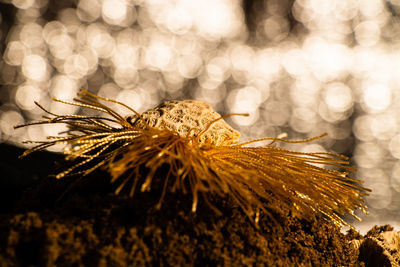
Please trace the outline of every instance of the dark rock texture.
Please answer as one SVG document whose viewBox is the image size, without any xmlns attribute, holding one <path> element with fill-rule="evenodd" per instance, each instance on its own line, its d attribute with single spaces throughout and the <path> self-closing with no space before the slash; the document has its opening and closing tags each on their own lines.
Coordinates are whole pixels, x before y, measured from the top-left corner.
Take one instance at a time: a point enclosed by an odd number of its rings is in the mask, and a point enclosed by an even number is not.
<svg viewBox="0 0 400 267">
<path fill-rule="evenodd" d="M 48 176 L 63 168 L 62 155 L 46 152 L 35 153 L 23 160 L 18 160 L 17 156 L 22 153 L 21 149 L 3 143 L 1 147 L 1 169 L 3 173 L 0 184 L 1 192 L 0 223 L 0 266 L 182 266 L 186 265 L 205 266 L 361 266 L 370 266 L 368 255 L 363 249 L 367 246 L 366 242 L 360 243 L 350 241 L 363 238 L 354 232 L 344 235 L 331 223 L 317 216 L 303 220 L 293 218 L 288 210 L 270 210 L 276 221 L 274 222 L 261 214 L 258 230 L 238 207 L 234 207 L 229 200 L 215 197 L 211 200 L 223 215 L 219 216 L 200 199 L 197 213 L 191 213 L 191 194 L 173 193 L 167 195 L 159 211 L 154 208 L 159 199 L 157 188 L 148 193 L 138 193 L 132 199 L 124 195 L 117 196 L 113 194 L 113 188 L 106 173 L 98 172 L 83 179 L 71 177 L 58 180 Z M 392 263 L 384 258 L 384 263 Z"/>
</svg>

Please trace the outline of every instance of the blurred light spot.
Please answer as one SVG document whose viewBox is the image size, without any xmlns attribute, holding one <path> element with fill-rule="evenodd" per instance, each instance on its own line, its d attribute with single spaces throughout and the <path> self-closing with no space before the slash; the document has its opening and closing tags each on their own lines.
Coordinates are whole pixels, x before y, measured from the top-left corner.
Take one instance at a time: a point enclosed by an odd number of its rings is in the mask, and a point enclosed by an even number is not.
<svg viewBox="0 0 400 267">
<path fill-rule="evenodd" d="M 346 72 L 352 65 L 353 58 L 351 53 L 349 49 L 345 46 L 341 44 L 330 43 L 323 39 L 319 37 L 308 37 L 304 43 L 304 49 L 307 54 L 310 58 L 309 64 L 313 71 L 313 72 L 317 79 L 325 82 L 330 81 L 336 78 L 339 78 L 346 73 Z"/>
<path fill-rule="evenodd" d="M 181 35 L 186 33 L 191 29 L 193 21 L 187 10 L 178 6 L 171 10 L 168 15 L 167 22 L 167 26 L 168 28 L 172 33 Z"/>
<path fill-rule="evenodd" d="M 41 91 L 38 87 L 31 85 L 22 85 L 17 88 L 17 89 L 15 97 L 15 101 L 18 107 L 24 110 L 31 110 L 35 108 L 36 106 L 34 102 L 35 101 L 40 101 L 41 95 Z"/>
<path fill-rule="evenodd" d="M 141 109 L 144 104 L 145 100 L 145 98 L 143 98 L 142 92 L 138 92 L 138 90 L 125 89 L 120 91 L 117 97 L 117 101 L 121 102 L 133 108 L 136 112 L 141 112 Z M 119 113 L 121 113 L 123 116 L 132 115 L 132 111 L 120 106 L 118 109 Z"/>
<path fill-rule="evenodd" d="M 21 42 L 17 41 L 13 41 L 8 43 L 6 50 L 4 54 L 4 59 L 7 63 L 7 64 L 16 66 L 21 64 L 23 60 L 27 53 L 27 49 L 26 48 Z"/>
<path fill-rule="evenodd" d="M 354 159 L 356 162 L 358 166 L 365 168 L 372 168 L 380 164 L 383 158 L 384 152 L 380 146 L 378 144 L 374 143 L 361 143 L 357 145 L 356 145 L 354 153 Z"/>
<path fill-rule="evenodd" d="M 392 171 L 391 180 L 391 184 L 393 189 L 400 193 L 400 162 L 397 162 L 393 167 Z M 399 144 L 400 146 L 400 143 Z"/>
<path fill-rule="evenodd" d="M 268 39 L 275 41 L 279 41 L 285 38 L 288 34 L 289 29 L 289 25 L 288 21 L 284 18 L 279 16 L 272 16 L 264 21 L 264 32 Z"/>
<path fill-rule="evenodd" d="M 87 74 L 88 70 L 88 63 L 86 58 L 79 54 L 74 54 L 76 55 L 72 55 L 67 58 L 64 64 L 64 73 L 76 79 L 77 79 L 81 78 Z"/>
<path fill-rule="evenodd" d="M 150 44 L 146 51 L 145 58 L 146 64 L 150 67 L 157 68 L 155 69 L 165 70 L 171 62 L 173 57 L 172 50 L 171 46 L 166 43 L 165 42 L 165 41 L 160 38 L 155 37 Z"/>
<path fill-rule="evenodd" d="M 12 110 L 10 110 L 4 112 L 0 114 L 0 129 L 3 134 L 7 136 L 12 136 L 15 134 L 14 131 L 14 126 L 16 125 L 23 124 L 24 120 L 21 114 L 16 111 Z"/>
<path fill-rule="evenodd" d="M 289 104 L 284 102 L 278 101 L 271 101 L 273 102 L 269 102 L 264 106 L 263 107 L 262 114 L 266 121 L 270 123 L 271 125 L 276 126 L 283 126 L 289 121 L 291 114 L 291 108 Z"/>
<path fill-rule="evenodd" d="M 343 112 L 351 108 L 353 104 L 352 94 L 350 88 L 348 87 L 344 84 L 339 82 L 334 82 L 336 83 L 331 83 L 326 86 L 324 90 L 324 100 L 328 107 L 330 109 L 335 112 Z"/>
<path fill-rule="evenodd" d="M 115 66 L 120 69 L 126 69 L 124 68 L 133 69 L 137 69 L 139 64 L 139 47 L 127 43 L 117 44 L 115 51 L 112 56 L 112 60 Z"/>
<path fill-rule="evenodd" d="M 89 46 L 97 53 L 98 57 L 103 58 L 108 58 L 113 54 L 115 47 L 115 41 L 113 37 L 101 26 L 97 24 L 90 24 L 92 25 L 88 26 L 86 31 L 87 33 L 87 41 Z"/>
<path fill-rule="evenodd" d="M 73 40 L 69 35 L 65 34 L 59 34 L 61 35 L 54 36 L 51 42 L 51 44 L 49 44 L 49 49 L 52 55 L 55 57 L 59 59 L 65 59 L 68 57 L 73 54 L 74 47 L 75 45 Z"/>
<path fill-rule="evenodd" d="M 299 75 L 304 75 L 308 70 L 306 57 L 304 53 L 301 49 L 290 49 L 290 50 L 286 52 L 283 56 L 282 62 L 283 66 L 287 72 L 291 75 L 295 77 Z"/>
<path fill-rule="evenodd" d="M 220 82 L 222 82 L 228 78 L 230 74 L 229 70 L 230 68 L 230 62 L 224 57 L 217 57 L 212 59 L 211 59 L 206 66 L 207 75 L 213 80 Z"/>
<path fill-rule="evenodd" d="M 121 20 L 126 16 L 127 10 L 126 2 L 122 0 L 104 0 L 102 7 L 102 11 L 103 17 L 107 18 L 111 20 L 117 21 Z"/>
<path fill-rule="evenodd" d="M 42 28 L 39 24 L 31 22 L 32 23 L 25 24 L 22 29 L 20 33 L 20 39 L 21 41 L 26 47 L 31 48 L 37 47 L 43 44 L 42 29 Z"/>
<path fill-rule="evenodd" d="M 80 20 L 86 22 L 92 22 L 96 20 L 100 16 L 101 12 L 101 6 L 99 1 L 97 0 L 79 0 L 79 2 L 77 6 L 77 14 Z"/>
<path fill-rule="evenodd" d="M 351 133 L 351 128 L 352 124 L 347 120 L 334 124 L 329 124 L 328 127 L 327 132 L 329 137 L 337 140 L 341 140 L 345 139 L 349 137 Z M 348 144 L 347 146 L 346 144 L 346 148 L 349 148 Z"/>
<path fill-rule="evenodd" d="M 102 97 L 113 99 L 117 99 L 118 95 L 119 94 L 121 90 L 120 89 L 116 84 L 112 83 L 105 83 L 107 84 L 103 84 L 99 89 L 98 95 Z M 114 106 L 115 107 L 116 105 L 112 103 L 110 103 L 110 106 Z"/>
<path fill-rule="evenodd" d="M 286 15 L 290 12 L 290 7 L 292 3 L 292 1 L 286 0 L 271 0 L 273 1 L 268 1 L 265 3 L 266 7 L 266 12 L 269 14 Z"/>
<path fill-rule="evenodd" d="M 59 59 L 65 59 L 73 53 L 74 48 L 75 44 L 73 39 L 69 36 L 67 32 L 67 28 L 61 23 L 57 21 L 47 22 L 43 29 L 43 37 L 46 42 L 49 46 L 50 53 L 55 57 Z"/>
<path fill-rule="evenodd" d="M 200 35 L 206 39 L 215 41 L 221 38 L 231 38 L 242 33 L 244 24 L 242 9 L 239 1 L 217 0 L 204 0 L 202 1 L 197 1 L 193 2 L 192 9 L 194 10 L 195 18 L 195 26 Z"/>
<path fill-rule="evenodd" d="M 21 24 L 25 24 L 34 21 L 39 18 L 41 14 L 41 10 L 40 10 L 33 5 L 29 8 L 25 9 L 18 9 L 15 15 L 16 21 L 20 22 Z"/>
<path fill-rule="evenodd" d="M 335 7 L 337 1 L 333 0 L 309 0 L 307 1 L 307 6 L 315 13 L 320 16 L 325 16 L 329 14 Z"/>
<path fill-rule="evenodd" d="M 232 117 L 232 120 L 236 123 L 243 126 L 247 126 L 251 125 L 257 121 L 259 117 L 259 112 L 258 108 L 261 103 L 261 94 L 256 88 L 252 87 L 244 87 L 244 88 L 232 90 L 227 97 L 227 101 L 230 112 L 239 113 L 249 113 L 250 115 L 249 117 L 235 116 Z"/>
<path fill-rule="evenodd" d="M 359 0 L 348 0 L 344 1 L 336 1 L 335 6 L 333 10 L 335 17 L 339 19 L 340 20 L 347 21 L 352 19 L 357 15 L 358 11 Z"/>
<path fill-rule="evenodd" d="M 71 101 L 76 95 L 76 93 L 78 89 L 76 81 L 65 75 L 57 75 L 52 78 L 50 88 L 50 93 L 52 97 L 62 100 Z"/>
<path fill-rule="evenodd" d="M 383 11 L 384 5 L 383 7 L 383 2 L 379 0 L 368 0 L 370 1 L 366 1 L 359 4 L 359 9 L 361 13 L 362 14 L 367 17 L 374 17 L 376 16 Z"/>
<path fill-rule="evenodd" d="M 308 5 L 309 5 L 309 1 L 305 0 L 301 1 L 295 1 L 293 6 L 292 9 L 292 13 L 295 19 L 301 22 L 306 24 L 308 22 L 314 19 L 317 15 Z"/>
<path fill-rule="evenodd" d="M 253 73 L 253 68 L 255 56 L 255 52 L 253 48 L 249 46 L 243 45 L 233 45 L 230 50 L 230 55 L 229 53 L 232 68 L 231 72 L 232 76 L 238 83 L 245 84 L 250 80 Z"/>
<path fill-rule="evenodd" d="M 258 90 L 258 91 L 261 95 L 260 103 L 264 102 L 265 101 L 269 98 L 271 94 L 271 90 L 269 81 L 259 78 L 255 78 L 253 79 L 247 83 L 248 87 L 253 87 Z"/>
<path fill-rule="evenodd" d="M 140 37 L 141 37 L 141 33 L 136 29 L 130 28 L 126 28 L 116 34 L 116 41 L 118 45 L 123 44 L 129 45 L 135 47 L 135 46 L 139 46 L 141 42 Z"/>
<path fill-rule="evenodd" d="M 382 84 L 375 83 L 368 86 L 367 87 L 364 92 L 363 99 L 366 106 L 366 110 L 370 112 L 379 112 L 384 110 L 390 105 L 391 101 L 391 91 L 389 87 Z"/>
<path fill-rule="evenodd" d="M 296 108 L 293 110 L 293 114 L 290 120 L 290 125 L 295 131 L 303 133 L 307 133 L 311 131 L 315 126 L 317 122 L 317 118 L 316 113 L 312 110 L 308 108 Z"/>
<path fill-rule="evenodd" d="M 75 33 L 78 29 L 81 24 L 81 22 L 78 17 L 76 13 L 76 9 L 70 8 L 66 8 L 62 10 L 61 10 L 58 16 L 61 23 L 65 25 L 66 28 L 68 33 Z"/>
<path fill-rule="evenodd" d="M 113 75 L 114 80 L 118 86 L 123 87 L 121 88 L 129 87 L 131 88 L 136 86 L 136 85 L 139 80 L 139 76 L 137 70 L 133 68 L 116 68 L 116 69 Z"/>
<path fill-rule="evenodd" d="M 222 81 L 210 79 L 207 74 L 202 74 L 204 75 L 199 76 L 197 80 L 198 80 L 198 82 L 202 88 L 208 89 L 210 90 L 215 89 L 219 86 L 221 85 Z"/>
<path fill-rule="evenodd" d="M 364 21 L 357 25 L 358 26 L 354 29 L 355 33 L 355 37 L 358 43 L 362 46 L 372 46 L 378 43 L 378 42 L 380 38 L 380 28 L 376 22 L 372 21 Z"/>
<path fill-rule="evenodd" d="M 389 146 L 390 154 L 391 152 L 392 156 L 398 159 L 400 159 L 400 134 L 399 134 L 395 136 L 390 140 Z M 400 176 L 399 174 L 399 178 L 400 180 Z M 400 173 L 400 168 L 399 171 Z"/>
<path fill-rule="evenodd" d="M 271 80 L 275 79 L 281 69 L 280 60 L 281 56 L 277 50 L 271 48 L 267 48 L 257 52 L 255 57 L 254 68 L 255 74 L 259 77 L 264 79 Z"/>
<path fill-rule="evenodd" d="M 214 89 L 210 89 L 198 88 L 196 96 L 196 99 L 202 100 L 212 105 L 215 105 L 219 103 L 225 99 L 226 95 L 226 88 L 224 84 L 221 84 L 221 85 Z"/>
<path fill-rule="evenodd" d="M 368 77 L 375 71 L 376 65 L 377 60 L 378 62 L 379 55 L 377 55 L 376 51 L 370 48 L 358 46 L 359 47 L 357 47 L 353 49 L 354 59 L 353 66 L 351 70 L 352 74 L 357 77 L 362 78 Z"/>
<path fill-rule="evenodd" d="M 89 75 L 96 71 L 98 63 L 98 59 L 97 55 L 93 50 L 88 47 L 82 47 L 78 52 L 80 56 L 84 57 L 86 60 L 88 69 L 87 71 L 87 75 Z"/>
<path fill-rule="evenodd" d="M 197 77 L 200 72 L 202 68 L 202 60 L 200 56 L 196 54 L 189 54 L 187 55 L 183 55 L 178 58 L 177 66 L 178 68 L 179 73 L 182 77 L 190 79 L 193 78 Z"/>
<path fill-rule="evenodd" d="M 42 127 L 38 126 L 40 127 L 28 127 L 27 130 L 27 135 L 28 135 L 27 139 L 30 140 L 39 140 L 43 139 L 44 134 L 42 130 Z M 42 124 L 41 126 L 43 126 Z"/>
<path fill-rule="evenodd" d="M 20 9 L 27 9 L 29 8 L 34 4 L 35 0 L 12 0 L 11 3 L 16 7 Z"/>
<path fill-rule="evenodd" d="M 29 55 L 24 58 L 24 59 L 22 63 L 22 71 L 25 76 L 29 79 L 39 81 L 43 80 L 46 76 L 46 74 L 47 68 L 46 63 L 42 56 L 36 55 Z"/>
<path fill-rule="evenodd" d="M 360 140 L 365 141 L 370 141 L 374 139 L 374 136 L 372 135 L 371 126 L 371 120 L 370 116 L 366 115 L 364 115 L 356 118 L 353 124 L 353 132 L 356 137 Z"/>
<path fill-rule="evenodd" d="M 180 75 L 177 73 L 173 71 L 169 72 L 163 72 L 163 74 L 164 80 L 168 88 L 167 90 L 177 91 L 177 90 L 181 89 L 184 81 L 184 78 Z"/>
<path fill-rule="evenodd" d="M 371 131 L 375 138 L 379 140 L 387 140 L 392 138 L 398 131 L 399 130 L 397 121 L 394 115 L 391 111 L 386 113 L 374 115 L 371 119 L 371 121 L 370 128 L 371 126 Z"/>
<path fill-rule="evenodd" d="M 330 123 L 337 123 L 346 119 L 351 115 L 351 112 L 339 112 L 335 111 L 331 108 L 329 108 L 327 104 L 324 102 L 320 102 L 319 106 L 318 107 L 318 112 L 321 118 Z"/>
<path fill-rule="evenodd" d="M 372 183 L 368 186 L 373 189 L 372 191 L 366 199 L 368 204 L 367 205 L 372 208 L 375 209 L 384 209 L 388 207 L 391 203 L 392 201 L 392 192 L 391 187 L 385 174 L 381 171 L 379 173 L 375 173 L 375 175 L 379 175 L 374 178 L 377 179 L 385 181 L 386 182 L 378 182 Z"/>
<path fill-rule="evenodd" d="M 43 37 L 48 44 L 52 44 L 53 41 L 56 41 L 56 39 L 59 35 L 67 33 L 67 29 L 66 28 L 61 22 L 57 21 L 49 21 L 51 22 L 47 22 L 44 27 L 42 33 Z"/>
<path fill-rule="evenodd" d="M 363 178 L 365 181 L 365 186 L 373 189 L 366 198 L 369 207 L 375 209 L 385 209 L 391 203 L 392 199 L 392 192 L 389 178 L 383 170 L 378 168 L 374 168 L 372 169 L 367 169 L 363 173 Z"/>
<path fill-rule="evenodd" d="M 294 104 L 298 106 L 305 106 L 303 107 L 311 106 L 315 106 L 317 102 L 317 97 L 319 96 L 319 92 L 321 88 L 321 85 L 319 81 L 307 76 L 302 79 L 297 79 L 294 84 L 290 87 L 290 93 L 291 99 Z"/>
<path fill-rule="evenodd" d="M 250 86 L 239 89 L 233 90 L 232 90 L 229 95 L 229 101 L 231 109 L 235 112 L 243 112 L 241 113 L 253 112 L 257 110 L 262 102 L 262 96 L 259 90 L 258 91 L 255 87 L 251 87 Z"/>
<path fill-rule="evenodd" d="M 127 1 L 123 0 L 104 0 L 102 8 L 102 16 L 105 22 L 112 25 L 116 25 L 126 27 L 131 25 L 136 19 L 137 14 L 135 9 L 132 4 L 129 5 Z"/>
</svg>

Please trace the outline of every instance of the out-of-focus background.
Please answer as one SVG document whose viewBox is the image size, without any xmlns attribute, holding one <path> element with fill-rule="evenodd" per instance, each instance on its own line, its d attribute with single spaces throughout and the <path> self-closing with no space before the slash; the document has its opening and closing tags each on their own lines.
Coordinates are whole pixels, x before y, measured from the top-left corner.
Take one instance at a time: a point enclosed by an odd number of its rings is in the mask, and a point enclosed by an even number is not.
<svg viewBox="0 0 400 267">
<path fill-rule="evenodd" d="M 48 135 L 56 135 L 61 129 L 57 127 L 41 126 L 13 130 L 14 125 L 41 118 L 45 113 L 33 104 L 36 100 L 52 112 L 60 114 L 73 114 L 81 111 L 74 107 L 50 101 L 52 97 L 70 101 L 82 87 L 99 95 L 119 100 L 141 112 L 158 104 L 163 100 L 191 98 L 205 100 L 221 113 L 248 112 L 251 117 L 232 117 L 227 121 L 241 132 L 243 141 L 263 137 L 274 137 L 283 132 L 288 133 L 289 139 L 300 139 L 328 133 L 330 137 L 308 144 L 298 144 L 289 148 L 304 151 L 332 151 L 350 156 L 353 164 L 358 170 L 355 176 L 365 181 L 364 185 L 374 190 L 366 200 L 370 210 L 369 216 L 360 214 L 364 221 L 352 223 L 362 232 L 376 224 L 390 224 L 399 227 L 400 215 L 400 6 L 400 0 L 256 0 L 252 1 L 226 0 L 65 0 L 0 0 L 0 84 L 0 135 L 2 142 L 19 143 L 23 140 L 39 140 Z M 126 114 L 126 110 L 115 107 L 119 112 Z"/>
</svg>

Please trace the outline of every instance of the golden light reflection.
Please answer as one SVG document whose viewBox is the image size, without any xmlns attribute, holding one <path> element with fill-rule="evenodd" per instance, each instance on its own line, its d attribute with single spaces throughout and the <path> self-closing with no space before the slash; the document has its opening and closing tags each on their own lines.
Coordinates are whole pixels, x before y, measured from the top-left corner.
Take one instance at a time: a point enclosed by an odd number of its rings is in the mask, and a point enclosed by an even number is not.
<svg viewBox="0 0 400 267">
<path fill-rule="evenodd" d="M 151 108 L 163 100 L 193 98 L 205 100 L 220 112 L 250 112 L 250 117 L 231 117 L 230 122 L 243 133 L 243 140 L 288 132 L 290 139 L 309 137 L 328 132 L 329 136 L 323 144 L 326 150 L 352 155 L 354 164 L 359 170 L 357 175 L 375 192 L 367 201 L 371 206 L 371 215 L 363 220 L 367 223 L 379 223 L 384 214 L 400 222 L 400 215 L 394 211 L 400 207 L 394 200 L 400 195 L 400 186 L 400 126 L 400 54 L 398 49 L 400 42 L 398 1 L 360 0 L 302 0 L 290 1 L 268 0 L 245 11 L 240 0 L 174 1 L 144 0 L 81 0 L 75 1 L 76 6 L 50 5 L 47 0 L 13 0 L 8 2 L 16 8 L 15 23 L 5 34 L 4 53 L 0 62 L 0 80 L 2 84 L 0 114 L 0 134 L 3 141 L 19 142 L 24 138 L 56 134 L 60 130 L 37 127 L 29 132 L 20 131 L 13 132 L 9 126 L 26 119 L 39 119 L 43 112 L 32 104 L 36 99 L 52 111 L 63 114 L 81 112 L 76 108 L 49 102 L 52 96 L 70 101 L 81 87 L 97 94 L 124 102 L 139 111 Z"/>
</svg>

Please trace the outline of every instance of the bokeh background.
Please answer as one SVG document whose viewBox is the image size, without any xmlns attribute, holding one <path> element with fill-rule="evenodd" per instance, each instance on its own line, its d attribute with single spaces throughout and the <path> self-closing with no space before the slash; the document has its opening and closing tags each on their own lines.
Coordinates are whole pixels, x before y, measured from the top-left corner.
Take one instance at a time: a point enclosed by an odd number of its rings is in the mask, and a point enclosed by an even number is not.
<svg viewBox="0 0 400 267">
<path fill-rule="evenodd" d="M 286 131 L 290 139 L 300 139 L 328 133 L 330 137 L 308 144 L 298 144 L 289 148 L 304 151 L 332 151 L 350 156 L 353 164 L 358 170 L 355 176 L 365 181 L 364 185 L 374 190 L 366 200 L 370 210 L 369 216 L 360 214 L 364 221 L 353 223 L 362 233 L 373 225 L 390 223 L 398 228 L 400 219 L 400 47 L 399 0 L 255 0 L 251 1 L 227 0 L 76 0 L 72 1 L 40 0 L 0 0 L 0 84 L 0 135 L 2 142 L 20 144 L 22 140 L 38 140 L 61 131 L 60 127 L 40 126 L 13 130 L 14 125 L 37 119 L 45 114 L 33 102 L 38 101 L 52 112 L 62 114 L 72 114 L 81 112 L 78 108 L 50 101 L 52 97 L 71 101 L 80 88 L 85 88 L 99 95 L 119 100 L 141 112 L 158 104 L 163 100 L 192 98 L 208 101 L 219 113 L 248 112 L 251 117 L 231 117 L 228 122 L 241 132 L 243 141 L 263 137 L 274 137 Z M 126 111 L 115 107 L 120 112 L 126 115 Z"/>
</svg>

